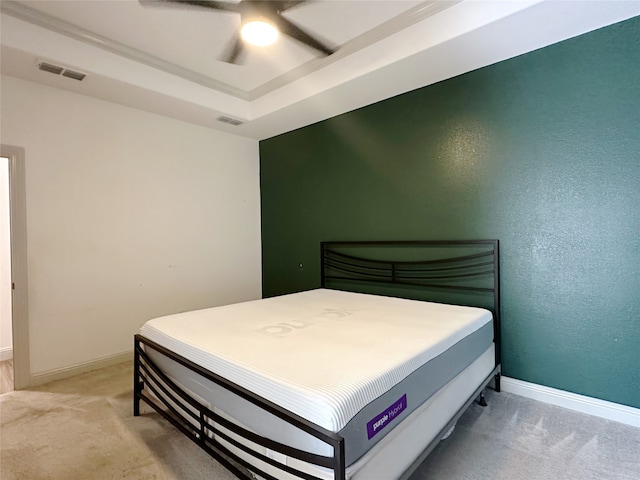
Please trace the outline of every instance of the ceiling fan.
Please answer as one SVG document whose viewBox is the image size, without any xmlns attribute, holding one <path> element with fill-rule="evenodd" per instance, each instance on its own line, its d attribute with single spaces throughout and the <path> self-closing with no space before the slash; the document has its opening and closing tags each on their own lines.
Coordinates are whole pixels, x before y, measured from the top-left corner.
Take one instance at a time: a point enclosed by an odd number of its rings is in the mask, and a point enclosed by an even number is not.
<svg viewBox="0 0 640 480">
<path fill-rule="evenodd" d="M 237 3 L 222 1 L 192 0 L 138 0 L 143 6 L 168 4 L 172 5 L 237 13 L 241 18 L 241 29 L 233 37 L 220 60 L 224 62 L 235 64 L 240 63 L 240 58 L 245 48 L 245 41 L 261 46 L 271 44 L 277 37 L 278 31 L 325 55 L 331 55 L 335 50 L 305 31 L 283 16 L 282 12 L 305 3 L 307 0 L 291 1 L 277 1 L 241 0 Z M 269 44 L 262 36 L 257 41 L 250 38 L 252 28 L 266 33 L 267 36 L 271 35 Z"/>
</svg>

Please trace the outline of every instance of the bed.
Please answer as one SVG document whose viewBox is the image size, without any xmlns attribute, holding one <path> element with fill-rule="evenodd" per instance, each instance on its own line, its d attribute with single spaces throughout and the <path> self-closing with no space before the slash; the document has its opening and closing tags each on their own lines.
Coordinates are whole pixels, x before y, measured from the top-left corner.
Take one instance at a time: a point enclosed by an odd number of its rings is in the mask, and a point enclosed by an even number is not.
<svg viewBox="0 0 640 480">
<path fill-rule="evenodd" d="M 408 478 L 474 400 L 483 402 L 482 391 L 490 384 L 500 390 L 500 336 L 499 241 L 495 240 L 455 241 L 329 242 L 321 243 L 320 288 L 248 302 L 156 318 L 146 322 L 135 337 L 134 374 L 134 415 L 139 416 L 141 401 L 149 405 L 240 479 L 358 480 Z"/>
</svg>

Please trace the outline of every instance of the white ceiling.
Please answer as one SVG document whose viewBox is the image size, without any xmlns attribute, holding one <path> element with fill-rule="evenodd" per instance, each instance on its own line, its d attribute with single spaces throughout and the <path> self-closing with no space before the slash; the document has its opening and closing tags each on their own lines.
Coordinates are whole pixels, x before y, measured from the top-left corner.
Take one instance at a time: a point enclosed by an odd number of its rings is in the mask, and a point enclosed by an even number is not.
<svg viewBox="0 0 640 480">
<path fill-rule="evenodd" d="M 640 14 L 640 0 L 580 0 L 512 1 L 465 0 L 437 1 L 331 0 L 311 1 L 286 11 L 285 16 L 338 51 L 327 57 L 283 35 L 274 46 L 249 49 L 242 65 L 231 65 L 218 60 L 239 25 L 239 15 L 194 8 L 144 7 L 136 0 L 15 1 L 3 0 L 1 4 L 2 73 L 257 139 L 268 138 L 349 111 L 377 101 L 485 66 Z M 88 75 L 82 82 L 38 70 L 37 65 L 41 59 Z M 216 120 L 222 116 L 242 121 L 237 127 Z"/>
</svg>

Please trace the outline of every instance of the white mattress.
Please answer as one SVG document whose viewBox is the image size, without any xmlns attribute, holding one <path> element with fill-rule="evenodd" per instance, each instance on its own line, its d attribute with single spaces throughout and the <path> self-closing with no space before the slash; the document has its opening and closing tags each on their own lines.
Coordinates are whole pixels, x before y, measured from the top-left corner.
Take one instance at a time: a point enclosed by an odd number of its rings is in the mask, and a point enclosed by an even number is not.
<svg viewBox="0 0 640 480">
<path fill-rule="evenodd" d="M 491 374 L 495 365 L 495 351 L 493 343 L 482 355 L 396 426 L 363 456 L 346 468 L 346 479 L 353 480 L 390 479 L 399 477 L 416 459 L 444 427 L 472 394 Z M 151 350 L 150 354 L 163 370 L 186 385 L 189 393 L 203 404 L 235 423 L 267 437 L 317 454 L 330 456 L 334 453 L 331 448 L 296 434 L 295 429 L 288 429 L 281 420 L 255 410 L 238 398 L 228 394 L 222 389 L 192 372 L 161 355 L 154 355 Z M 325 480 L 334 479 L 334 473 L 329 469 L 313 465 L 253 444 L 247 443 L 221 426 L 216 426 L 241 443 L 247 445 L 255 452 L 277 460 L 283 464 Z M 282 480 L 300 479 L 249 455 L 217 436 L 220 442 L 241 458 L 271 475 Z M 226 413 L 234 411 L 233 416 Z"/>
<path fill-rule="evenodd" d="M 495 366 L 495 350 L 493 344 L 489 349 L 421 406 L 386 436 L 363 457 L 347 469 L 347 480 L 396 479 L 409 468 L 431 442 L 437 440 L 436 436 L 448 423 L 474 392 L 491 373 Z M 317 468 L 312 472 L 321 478 L 329 480 L 335 477 Z M 299 467 L 294 461 L 289 460 L 289 464 Z"/>
<path fill-rule="evenodd" d="M 487 351 L 425 402 L 360 459 L 346 469 L 346 480 L 396 479 L 400 477 L 432 442 L 437 440 L 437 435 L 448 423 L 474 392 L 491 373 L 495 365 L 495 355 L 494 344 Z M 296 459 L 288 458 L 286 464 L 325 480 L 333 480 L 333 472 L 320 467 L 312 467 Z M 293 480 L 298 478 L 269 468 L 267 464 L 255 462 L 261 467 L 284 480 Z M 252 461 L 248 456 L 241 456 L 248 461 Z"/>
<path fill-rule="evenodd" d="M 338 432 L 366 405 L 384 393 L 429 360 L 439 355 L 457 342 L 491 321 L 492 315 L 488 310 L 321 289 L 283 296 L 157 318 L 146 323 L 140 330 L 141 334 L 202 366 L 331 431 Z"/>
</svg>

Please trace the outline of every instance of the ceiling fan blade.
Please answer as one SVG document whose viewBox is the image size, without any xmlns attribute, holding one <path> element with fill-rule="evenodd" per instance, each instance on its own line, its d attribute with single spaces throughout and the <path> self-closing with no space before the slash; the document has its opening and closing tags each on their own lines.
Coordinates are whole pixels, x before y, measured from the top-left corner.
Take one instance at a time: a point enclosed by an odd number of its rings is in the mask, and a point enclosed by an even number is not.
<svg viewBox="0 0 640 480">
<path fill-rule="evenodd" d="M 235 35 L 233 39 L 229 43 L 224 53 L 220 58 L 221 61 L 232 64 L 237 64 L 241 63 L 241 56 L 244 52 L 244 44 L 240 36 L 241 35 Z"/>
<path fill-rule="evenodd" d="M 273 10 L 279 13 L 293 8 L 308 2 L 308 0 L 283 0 L 281 1 L 275 1 L 271 2 L 274 6 Z"/>
<path fill-rule="evenodd" d="M 327 55 L 330 55 L 336 51 L 324 44 L 281 15 L 277 14 L 272 19 L 279 31 Z"/>
<path fill-rule="evenodd" d="M 239 13 L 239 4 L 219 1 L 195 0 L 139 0 L 139 3 L 144 6 L 181 6 L 192 7 L 211 10 L 221 10 Z"/>
</svg>

